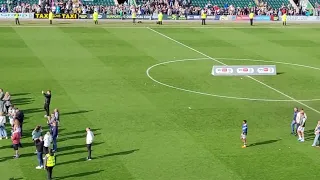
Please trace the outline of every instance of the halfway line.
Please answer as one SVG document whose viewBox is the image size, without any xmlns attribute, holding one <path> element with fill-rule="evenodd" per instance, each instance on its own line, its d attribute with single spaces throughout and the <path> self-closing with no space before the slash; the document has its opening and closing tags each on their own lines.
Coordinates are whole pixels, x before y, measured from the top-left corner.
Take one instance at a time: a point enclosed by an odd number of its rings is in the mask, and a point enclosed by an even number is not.
<svg viewBox="0 0 320 180">
<path fill-rule="evenodd" d="M 153 29 L 149 27 L 146 28 L 162 36 L 183 46 L 193 51 L 198 53 L 199 54 L 203 55 L 203 56 L 208 58 L 223 65 L 227 65 L 226 66 L 228 65 L 224 63 L 203 53 L 189 46 L 174 39 L 168 36 Z M 288 98 L 308 108 L 320 114 L 320 111 L 317 110 L 311 107 L 300 101 L 299 101 L 292 97 L 270 86 L 260 81 L 255 78 L 250 76 L 245 76 L 265 86 Z"/>
</svg>

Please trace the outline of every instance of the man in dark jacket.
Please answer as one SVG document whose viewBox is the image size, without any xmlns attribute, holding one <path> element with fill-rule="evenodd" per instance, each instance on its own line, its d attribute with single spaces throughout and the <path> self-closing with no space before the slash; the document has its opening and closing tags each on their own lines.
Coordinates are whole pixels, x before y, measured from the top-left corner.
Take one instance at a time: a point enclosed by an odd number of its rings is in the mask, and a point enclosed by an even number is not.
<svg viewBox="0 0 320 180">
<path fill-rule="evenodd" d="M 40 135 L 39 139 L 36 140 L 35 143 L 37 151 L 37 157 L 39 164 L 40 165 L 35 168 L 37 169 L 42 169 L 43 167 L 43 150 L 44 146 L 43 137 L 41 136 Z"/>
<path fill-rule="evenodd" d="M 23 129 L 24 115 L 23 111 L 22 111 L 17 108 L 16 107 L 16 111 L 15 118 L 19 121 L 21 130 L 21 137 L 22 135 Z"/>
<path fill-rule="evenodd" d="M 53 144 L 53 152 L 56 152 L 57 150 L 57 143 L 58 131 L 58 127 L 56 122 L 55 120 L 52 124 L 51 129 Z"/>
<path fill-rule="evenodd" d="M 44 105 L 44 109 L 46 112 L 45 118 L 46 117 L 50 116 L 49 115 L 50 109 L 49 110 L 51 99 L 51 91 L 49 90 L 45 93 L 43 90 L 42 93 L 44 95 L 45 99 Z"/>
</svg>

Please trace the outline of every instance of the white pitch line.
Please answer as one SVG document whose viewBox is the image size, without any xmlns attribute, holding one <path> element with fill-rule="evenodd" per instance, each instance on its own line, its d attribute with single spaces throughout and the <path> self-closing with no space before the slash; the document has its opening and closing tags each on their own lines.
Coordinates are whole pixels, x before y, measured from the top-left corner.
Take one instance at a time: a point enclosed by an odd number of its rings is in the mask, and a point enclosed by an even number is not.
<svg viewBox="0 0 320 180">
<path fill-rule="evenodd" d="M 285 28 L 281 26 L 277 27 L 252 27 L 254 28 L 247 26 L 234 26 L 236 27 L 228 26 L 208 26 L 204 27 L 192 26 L 172 26 L 168 25 L 170 26 L 153 27 L 151 28 L 164 29 L 214 29 L 311 29 L 309 28 L 319 29 L 320 27 L 320 26 L 304 26 L 300 27 L 294 26 L 285 27 Z M 107 28 L 114 29 L 142 29 L 149 28 L 146 26 L 135 27 L 131 26 L 108 26 L 108 24 L 100 26 L 94 26 L 89 24 L 87 25 L 69 25 L 71 26 L 65 25 L 51 25 L 53 26 L 45 25 L 23 25 L 19 26 L 5 25 L 0 25 L 0 28 L 80 28 L 84 27 L 91 28 L 104 28 L 109 29 Z"/>
<path fill-rule="evenodd" d="M 162 36 L 185 47 L 206 57 L 223 65 L 227 65 L 226 66 L 228 65 L 224 63 L 203 53 L 189 46 L 174 39 L 166 35 L 155 30 L 151 28 L 147 27 L 150 31 L 154 31 L 153 32 Z M 299 103 L 299 104 L 304 106 L 320 114 L 320 111 L 317 110 L 300 101 L 299 101 L 292 97 L 270 86 L 250 76 L 246 76 L 249 78 L 269 88 L 290 99 L 294 101 L 295 102 Z"/>
</svg>

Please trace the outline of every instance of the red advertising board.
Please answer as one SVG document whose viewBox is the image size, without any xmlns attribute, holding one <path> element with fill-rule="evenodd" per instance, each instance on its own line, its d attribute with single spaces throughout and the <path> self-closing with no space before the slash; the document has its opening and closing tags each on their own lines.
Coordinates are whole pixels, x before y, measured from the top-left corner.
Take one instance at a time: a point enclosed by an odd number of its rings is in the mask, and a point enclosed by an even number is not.
<svg viewBox="0 0 320 180">
<path fill-rule="evenodd" d="M 237 21 L 242 20 L 249 20 L 249 16 L 243 15 L 238 15 L 236 18 Z"/>
</svg>

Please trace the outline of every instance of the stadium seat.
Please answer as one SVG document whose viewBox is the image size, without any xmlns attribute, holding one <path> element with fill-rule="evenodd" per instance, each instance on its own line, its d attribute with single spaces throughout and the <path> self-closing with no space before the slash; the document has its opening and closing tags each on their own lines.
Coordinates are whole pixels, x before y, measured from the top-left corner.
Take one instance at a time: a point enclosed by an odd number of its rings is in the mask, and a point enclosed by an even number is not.
<svg viewBox="0 0 320 180">
<path fill-rule="evenodd" d="M 254 7 L 255 3 L 254 0 L 232 0 L 228 1 L 222 0 L 217 0 L 215 1 L 210 1 L 212 5 L 218 5 L 220 7 L 224 7 L 225 3 L 228 2 L 228 5 L 232 5 L 236 7 L 248 7 L 250 2 Z M 208 1 L 209 0 L 195 0 L 193 1 L 192 2 L 193 6 L 205 7 L 207 5 Z"/>
</svg>

